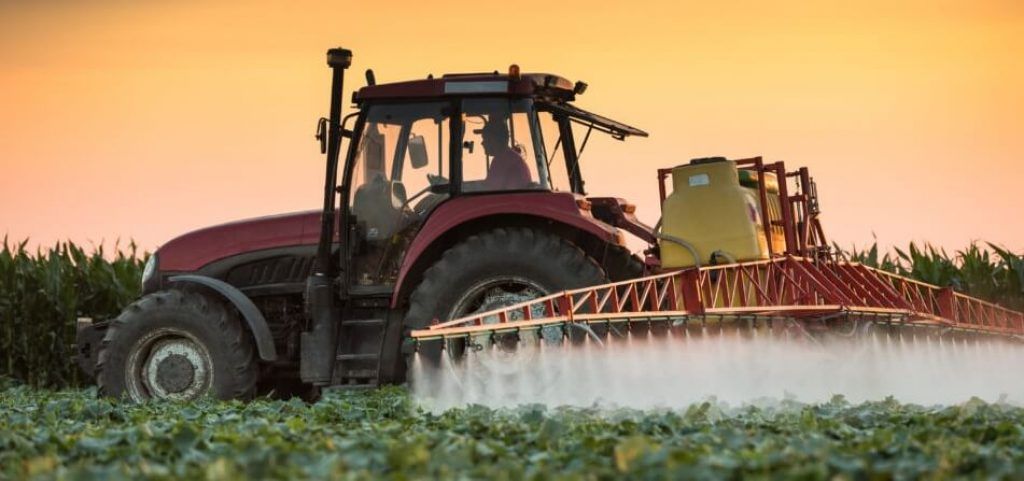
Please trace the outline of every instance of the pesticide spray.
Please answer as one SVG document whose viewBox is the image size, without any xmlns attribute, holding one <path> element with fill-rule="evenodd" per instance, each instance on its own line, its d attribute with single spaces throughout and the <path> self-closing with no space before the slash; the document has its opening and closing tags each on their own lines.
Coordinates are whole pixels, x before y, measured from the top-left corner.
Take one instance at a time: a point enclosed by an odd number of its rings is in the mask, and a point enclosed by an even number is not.
<svg viewBox="0 0 1024 481">
<path fill-rule="evenodd" d="M 457 361 L 445 355 L 437 368 L 427 368 L 419 357 L 414 358 L 411 375 L 414 394 L 429 408 L 439 410 L 472 404 L 494 407 L 510 407 L 523 404 L 649 408 L 678 408 L 711 399 L 736 406 L 768 400 L 791 399 L 802 402 L 824 402 L 839 394 L 854 402 L 878 400 L 891 396 L 900 401 L 925 405 L 957 404 L 975 397 L 991 402 L 1024 403 L 1024 385 L 1017 367 L 1024 364 L 1024 349 L 1017 342 L 872 331 L 855 339 L 810 340 L 755 332 L 751 335 L 712 334 L 703 329 L 671 332 L 665 337 L 627 335 L 612 342 L 588 338 L 577 346 L 539 344 L 518 347 L 514 353 L 504 352 L 497 346 L 473 350 Z"/>
</svg>

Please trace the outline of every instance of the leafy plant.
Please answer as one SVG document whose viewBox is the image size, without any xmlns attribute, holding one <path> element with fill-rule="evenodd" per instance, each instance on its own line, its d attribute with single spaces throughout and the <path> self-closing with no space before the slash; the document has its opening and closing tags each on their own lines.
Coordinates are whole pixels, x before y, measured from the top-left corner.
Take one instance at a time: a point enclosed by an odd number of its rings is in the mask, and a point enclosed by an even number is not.
<svg viewBox="0 0 1024 481">
<path fill-rule="evenodd" d="M 790 401 L 734 408 L 712 402 L 647 411 L 531 405 L 498 410 L 475 406 L 433 414 L 420 409 L 404 390 L 392 388 L 367 393 L 332 395 L 311 406 L 299 401 L 164 403 L 127 405 L 96 398 L 90 390 L 56 392 L 17 387 L 0 391 L 0 479 L 356 479 L 567 479 L 922 479 L 1015 479 L 1024 468 L 1024 409 L 972 400 L 958 406 L 924 407 L 889 400 L 852 405 L 839 396 L 827 403 L 811 405 Z"/>
</svg>

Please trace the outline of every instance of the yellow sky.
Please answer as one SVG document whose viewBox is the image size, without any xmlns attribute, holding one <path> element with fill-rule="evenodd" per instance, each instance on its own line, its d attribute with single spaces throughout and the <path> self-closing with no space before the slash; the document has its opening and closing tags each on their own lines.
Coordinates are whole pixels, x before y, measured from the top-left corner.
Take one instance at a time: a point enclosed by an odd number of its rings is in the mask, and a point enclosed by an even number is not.
<svg viewBox="0 0 1024 481">
<path fill-rule="evenodd" d="M 515 2 L 236 2 L 50 2 L 45 5 L 0 3 L 0 233 L 45 243 L 64 238 L 88 242 L 133 237 L 150 250 L 179 233 L 213 223 L 318 206 L 323 163 L 312 137 L 316 119 L 326 113 L 329 78 L 323 51 L 338 44 L 356 52 L 348 89 L 363 85 L 361 70 L 373 67 L 380 83 L 456 71 L 504 70 L 515 61 L 526 71 L 550 71 L 591 84 L 579 105 L 648 130 L 652 138 L 591 142 L 582 161 L 590 192 L 633 199 L 648 222 L 657 221 L 655 169 L 710 155 L 754 156 L 810 167 L 818 180 L 827 232 L 843 245 L 869 243 L 874 232 L 884 246 L 922 239 L 955 249 L 980 238 L 1024 250 L 1024 227 L 1019 210 L 1024 154 L 1024 4 L 1015 1 L 913 2 L 787 2 L 768 5 L 743 2 L 529 1 Z"/>
</svg>

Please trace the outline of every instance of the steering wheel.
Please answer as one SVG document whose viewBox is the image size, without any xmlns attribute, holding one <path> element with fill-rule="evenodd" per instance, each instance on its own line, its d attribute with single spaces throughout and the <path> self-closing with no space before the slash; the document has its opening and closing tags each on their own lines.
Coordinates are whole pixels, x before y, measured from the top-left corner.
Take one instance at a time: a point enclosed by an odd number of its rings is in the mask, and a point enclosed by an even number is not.
<svg viewBox="0 0 1024 481">
<path fill-rule="evenodd" d="M 439 185 L 447 184 L 448 180 L 444 177 L 440 175 L 435 175 L 428 173 L 427 177 L 429 185 L 425 187 L 413 195 L 407 198 L 402 204 L 399 211 L 405 212 L 408 210 L 415 213 L 414 209 L 409 209 L 409 205 L 415 200 L 431 190 L 432 187 Z"/>
<path fill-rule="evenodd" d="M 449 182 L 444 176 L 440 175 L 434 175 L 427 172 L 427 177 L 428 181 L 431 186 L 445 184 Z"/>
<path fill-rule="evenodd" d="M 429 191 L 432 186 L 427 186 L 416 193 L 412 196 L 407 198 L 402 204 L 399 209 L 402 212 L 406 212 L 411 211 L 409 204 L 421 196 Z"/>
</svg>

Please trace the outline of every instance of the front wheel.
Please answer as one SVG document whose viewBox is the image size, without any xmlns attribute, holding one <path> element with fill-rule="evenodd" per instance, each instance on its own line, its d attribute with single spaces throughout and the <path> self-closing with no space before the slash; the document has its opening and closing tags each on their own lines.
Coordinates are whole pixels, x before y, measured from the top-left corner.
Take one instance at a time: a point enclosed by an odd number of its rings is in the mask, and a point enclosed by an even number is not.
<svg viewBox="0 0 1024 481">
<path fill-rule="evenodd" d="M 98 358 L 97 381 L 101 395 L 124 398 L 139 402 L 155 399 L 190 400 L 205 397 L 224 399 L 247 399 L 252 397 L 257 379 L 257 363 L 252 341 L 233 310 L 198 292 L 168 290 L 144 296 L 127 308 L 108 326 Z"/>
</svg>

